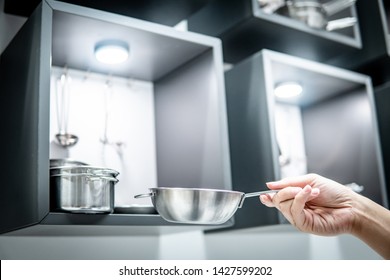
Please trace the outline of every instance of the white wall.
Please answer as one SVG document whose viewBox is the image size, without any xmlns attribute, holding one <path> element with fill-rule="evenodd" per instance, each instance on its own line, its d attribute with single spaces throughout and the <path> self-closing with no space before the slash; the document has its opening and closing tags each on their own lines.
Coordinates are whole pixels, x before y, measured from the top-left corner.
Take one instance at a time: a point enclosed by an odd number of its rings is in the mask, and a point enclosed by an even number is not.
<svg viewBox="0 0 390 280">
<path fill-rule="evenodd" d="M 0 259 L 276 259 L 381 259 L 378 255 L 361 242 L 350 236 L 344 236 L 328 238 L 309 235 L 298 232 L 289 226 L 264 227 L 253 229 L 207 234 L 197 231 L 156 236 L 149 235 L 117 236 L 14 236 L 0 235 Z M 3 50 L 26 19 L 8 15 L 3 14 L 3 0 L 0 0 L 0 51 Z"/>
<path fill-rule="evenodd" d="M 301 110 L 299 106 L 289 105 L 285 104 L 278 102 L 280 103 L 275 103 L 275 128 L 276 136 L 281 153 L 282 159 L 286 162 L 281 165 L 281 178 L 285 178 L 291 176 L 297 176 L 307 174 L 307 167 L 305 146 L 302 121 Z"/>
</svg>

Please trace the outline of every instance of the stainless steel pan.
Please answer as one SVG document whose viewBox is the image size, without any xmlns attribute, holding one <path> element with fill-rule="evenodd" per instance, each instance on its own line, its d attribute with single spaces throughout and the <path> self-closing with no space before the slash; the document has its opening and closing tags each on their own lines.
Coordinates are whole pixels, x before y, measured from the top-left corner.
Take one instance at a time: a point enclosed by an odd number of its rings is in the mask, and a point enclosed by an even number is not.
<svg viewBox="0 0 390 280">
<path fill-rule="evenodd" d="M 257 197 L 262 194 L 278 192 L 274 190 L 246 193 L 235 191 L 212 189 L 187 188 L 159 187 L 149 189 L 150 193 L 137 195 L 134 198 L 141 198 L 150 197 L 155 208 L 162 218 L 170 222 L 196 224 L 221 224 L 226 222 L 234 215 L 238 208 L 242 208 L 245 198 L 252 197 Z"/>
</svg>

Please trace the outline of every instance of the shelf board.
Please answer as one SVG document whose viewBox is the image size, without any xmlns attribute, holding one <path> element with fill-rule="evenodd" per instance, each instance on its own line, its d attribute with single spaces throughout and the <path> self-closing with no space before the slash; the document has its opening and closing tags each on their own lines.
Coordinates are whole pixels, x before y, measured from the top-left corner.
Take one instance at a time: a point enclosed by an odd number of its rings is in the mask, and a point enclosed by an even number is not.
<svg viewBox="0 0 390 280">
<path fill-rule="evenodd" d="M 151 236 L 201 230 L 202 231 L 225 228 L 229 227 L 233 225 L 232 219 L 225 223 L 220 225 L 205 225 L 185 224 L 173 223 L 165 221 L 160 215 L 128 214 L 85 214 L 57 213 L 51 212 L 38 224 L 3 234 L 6 236 L 108 236 Z"/>
</svg>

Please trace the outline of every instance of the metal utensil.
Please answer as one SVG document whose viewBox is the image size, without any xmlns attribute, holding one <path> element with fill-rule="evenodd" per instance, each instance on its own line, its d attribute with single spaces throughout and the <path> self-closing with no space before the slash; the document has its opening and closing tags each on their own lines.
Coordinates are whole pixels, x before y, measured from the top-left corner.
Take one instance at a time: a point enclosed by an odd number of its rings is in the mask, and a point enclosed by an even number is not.
<svg viewBox="0 0 390 280">
<path fill-rule="evenodd" d="M 317 0 L 292 0 L 286 2 L 288 10 L 290 17 L 298 20 L 306 24 L 311 27 L 319 29 L 324 29 L 330 31 L 346 28 L 355 25 L 357 21 L 354 17 L 341 18 L 336 20 L 328 21 L 329 17 L 345 9 L 350 7 L 355 4 L 356 0 L 333 0 L 326 3 L 322 4 Z"/>
<path fill-rule="evenodd" d="M 267 14 L 271 14 L 278 10 L 280 8 L 284 6 L 285 6 L 285 0 L 258 0 L 258 3 L 263 12 Z"/>
<path fill-rule="evenodd" d="M 186 188 L 159 187 L 149 189 L 150 193 L 137 195 L 134 198 L 141 198 L 150 197 L 155 208 L 162 218 L 168 221 L 176 223 L 203 224 L 221 224 L 226 222 L 234 215 L 238 208 L 242 208 L 245 198 L 258 196 L 262 194 L 273 193 L 279 192 L 276 190 L 271 190 L 249 193 L 234 191 L 214 189 Z"/>
<path fill-rule="evenodd" d="M 66 71 L 64 75 L 63 73 L 58 81 L 57 79 L 56 89 L 57 93 L 56 99 L 57 111 L 57 117 L 59 132 L 55 135 L 57 142 L 60 146 L 68 148 L 74 146 L 78 141 L 78 137 L 75 135 L 68 132 L 69 105 L 70 101 L 69 90 L 70 77 Z"/>
<path fill-rule="evenodd" d="M 350 7 L 356 3 L 356 0 L 333 0 L 322 4 L 322 7 L 325 11 L 328 16 L 334 15 L 335 14 Z"/>
</svg>

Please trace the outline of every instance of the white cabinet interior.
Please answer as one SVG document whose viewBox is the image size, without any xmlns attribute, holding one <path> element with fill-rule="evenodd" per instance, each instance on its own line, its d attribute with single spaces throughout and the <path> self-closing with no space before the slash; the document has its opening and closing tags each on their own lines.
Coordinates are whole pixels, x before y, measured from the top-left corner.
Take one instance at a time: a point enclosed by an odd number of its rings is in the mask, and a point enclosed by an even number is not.
<svg viewBox="0 0 390 280">
<path fill-rule="evenodd" d="M 71 81 L 69 85 L 69 119 L 68 126 L 69 132 L 80 138 L 76 145 L 70 148 L 65 148 L 59 145 L 55 137 L 58 132 L 58 117 L 57 104 L 59 97 L 56 93 L 56 82 L 63 73 L 64 69 L 53 66 L 51 83 L 50 126 L 50 158 L 72 158 L 94 166 L 101 166 L 114 169 L 120 172 L 119 181 L 115 187 L 115 206 L 136 205 L 151 205 L 151 199 L 134 200 L 134 195 L 148 192 L 148 187 L 157 187 L 157 165 L 156 158 L 153 83 L 144 81 L 117 77 L 69 69 L 67 71 Z"/>
</svg>

